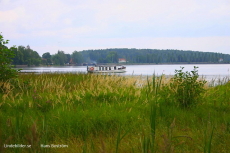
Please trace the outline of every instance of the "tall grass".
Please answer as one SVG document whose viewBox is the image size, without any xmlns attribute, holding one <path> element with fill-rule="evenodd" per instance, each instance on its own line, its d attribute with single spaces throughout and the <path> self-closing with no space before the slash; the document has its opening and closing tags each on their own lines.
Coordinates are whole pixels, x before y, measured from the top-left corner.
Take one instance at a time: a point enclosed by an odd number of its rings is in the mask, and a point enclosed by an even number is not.
<svg viewBox="0 0 230 153">
<path fill-rule="evenodd" d="M 141 77 L 130 77 L 88 74 L 21 74 L 17 80 L 1 84 L 4 90 L 0 94 L 0 152 L 105 152 L 220 152 L 227 152 L 230 148 L 230 139 L 230 115 L 229 111 L 230 99 L 228 92 L 230 88 L 230 84 L 228 83 L 213 87 L 207 87 L 197 100 L 197 105 L 188 109 L 182 109 L 178 103 L 177 94 L 173 93 L 172 79 L 168 79 L 163 76 L 159 77 L 154 75 L 145 79 Z M 30 144 L 33 148 L 4 148 L 4 144 Z M 61 144 L 68 145 L 68 147 L 58 148 L 42 148 L 41 144 L 45 145 L 56 144 Z"/>
</svg>

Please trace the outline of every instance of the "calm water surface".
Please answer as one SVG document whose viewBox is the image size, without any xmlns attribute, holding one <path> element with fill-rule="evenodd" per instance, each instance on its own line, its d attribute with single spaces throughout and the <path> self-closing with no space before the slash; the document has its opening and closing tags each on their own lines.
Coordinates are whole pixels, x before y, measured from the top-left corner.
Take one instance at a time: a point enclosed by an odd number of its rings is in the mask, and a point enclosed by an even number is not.
<svg viewBox="0 0 230 153">
<path fill-rule="evenodd" d="M 199 75 L 204 77 L 208 80 L 213 79 L 220 79 L 228 77 L 229 79 L 230 75 L 230 64 L 199 64 L 193 65 L 189 64 L 185 65 L 181 65 L 177 64 L 179 65 L 126 65 L 126 68 L 127 72 L 118 75 L 146 75 L 150 76 L 154 74 L 159 75 L 163 74 L 168 75 L 174 75 L 176 68 L 177 70 L 182 69 L 179 67 L 184 67 L 184 71 L 189 71 L 193 70 L 194 66 L 200 67 L 198 69 L 198 71 Z M 26 72 L 47 73 L 56 73 L 54 72 L 63 73 L 79 73 L 79 72 L 83 73 L 87 73 L 86 68 L 88 67 L 84 66 L 64 66 L 60 67 L 37 67 L 23 68 L 22 72 Z"/>
</svg>

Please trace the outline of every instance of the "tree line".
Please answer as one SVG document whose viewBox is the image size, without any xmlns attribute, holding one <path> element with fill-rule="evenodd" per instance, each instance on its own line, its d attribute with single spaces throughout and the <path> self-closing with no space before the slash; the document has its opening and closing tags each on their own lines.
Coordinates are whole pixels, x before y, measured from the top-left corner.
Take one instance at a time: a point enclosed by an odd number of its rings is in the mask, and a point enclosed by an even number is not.
<svg viewBox="0 0 230 153">
<path fill-rule="evenodd" d="M 42 64 L 43 65 L 66 65 L 71 64 L 76 65 L 80 65 L 84 63 L 118 63 L 120 57 L 126 59 L 127 63 L 132 63 L 136 64 L 141 63 L 149 63 L 160 64 L 169 63 L 167 64 L 174 63 L 230 63 L 230 54 L 215 53 L 211 52 L 192 51 L 176 50 L 168 49 L 164 50 L 156 49 L 137 49 L 133 48 L 131 49 L 125 48 L 103 49 L 91 50 L 75 51 L 71 54 L 67 54 L 63 51 L 57 51 L 57 53 L 52 55 L 48 52 L 45 53 L 41 56 L 35 51 L 30 48 L 30 46 L 25 47 L 23 46 L 19 46 L 14 48 L 14 52 L 15 56 L 13 60 L 12 64 L 17 65 L 29 65 L 27 66 L 33 65 L 37 66 Z"/>
<path fill-rule="evenodd" d="M 193 51 L 173 50 L 168 49 L 164 50 L 156 49 L 134 49 L 136 48 L 131 49 L 123 48 L 124 49 L 118 48 L 114 48 L 116 49 L 93 50 L 88 50 L 82 51 L 80 52 L 85 62 L 95 61 L 99 63 L 116 63 L 118 62 L 118 58 L 125 58 L 128 63 L 153 63 L 157 64 L 164 63 L 216 63 L 222 62 L 223 63 L 229 63 L 230 61 L 230 55 L 228 54 L 217 53 L 209 52 Z"/>
</svg>

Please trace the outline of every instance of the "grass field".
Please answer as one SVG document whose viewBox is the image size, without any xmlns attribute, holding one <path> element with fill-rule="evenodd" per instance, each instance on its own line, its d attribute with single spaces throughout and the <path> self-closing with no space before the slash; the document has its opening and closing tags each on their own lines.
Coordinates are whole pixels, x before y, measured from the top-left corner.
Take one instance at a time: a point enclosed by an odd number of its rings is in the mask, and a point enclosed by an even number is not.
<svg viewBox="0 0 230 153">
<path fill-rule="evenodd" d="M 230 152 L 230 83 L 228 83 L 214 87 L 204 86 L 202 92 L 194 99 L 195 95 L 189 102 L 194 103 L 191 107 L 181 107 L 180 99 L 185 100 L 190 96 L 174 92 L 180 87 L 168 79 L 163 76 L 159 77 L 152 76 L 145 80 L 140 77 L 128 77 L 103 75 L 85 74 L 20 74 L 17 80 L 0 84 L 2 90 L 0 94 L 1 99 L 0 104 L 0 152 L 60 152 L 107 153 L 114 152 L 125 153 L 130 152 L 139 153 L 160 152 L 158 153 L 185 152 L 221 152 L 226 153 Z M 12 148 L 11 144 L 18 144 L 27 145 L 23 147 Z M 188 90 L 190 94 L 193 89 L 189 86 Z"/>
</svg>

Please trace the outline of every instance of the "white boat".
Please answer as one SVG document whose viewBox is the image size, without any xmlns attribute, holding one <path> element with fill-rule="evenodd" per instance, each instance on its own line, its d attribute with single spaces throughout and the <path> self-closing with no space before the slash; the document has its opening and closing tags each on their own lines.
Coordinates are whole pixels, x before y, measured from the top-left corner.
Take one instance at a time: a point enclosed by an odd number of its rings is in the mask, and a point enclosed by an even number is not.
<svg viewBox="0 0 230 153">
<path fill-rule="evenodd" d="M 116 66 L 106 65 L 99 65 L 97 66 L 87 66 L 87 70 L 88 72 L 99 73 L 122 73 L 126 72 L 126 67 L 118 65 L 117 66 L 115 65 Z"/>
</svg>

